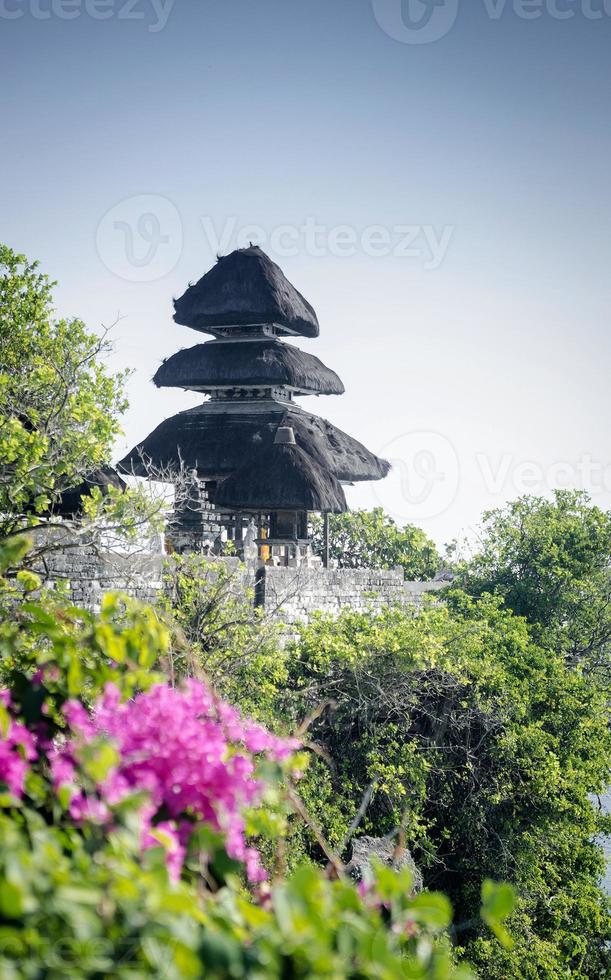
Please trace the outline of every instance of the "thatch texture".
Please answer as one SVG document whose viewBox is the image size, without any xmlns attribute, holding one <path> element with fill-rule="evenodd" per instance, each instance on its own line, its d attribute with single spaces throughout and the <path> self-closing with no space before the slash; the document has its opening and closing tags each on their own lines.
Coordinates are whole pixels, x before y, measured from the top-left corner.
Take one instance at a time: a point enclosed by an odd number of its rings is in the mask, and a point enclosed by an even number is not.
<svg viewBox="0 0 611 980">
<path fill-rule="evenodd" d="M 389 472 L 389 464 L 368 451 L 363 445 L 324 419 L 306 412 L 297 406 L 267 401 L 259 403 L 206 403 L 196 408 L 182 412 L 164 421 L 118 464 L 120 471 L 139 476 L 148 476 L 171 469 L 177 472 L 181 460 L 187 468 L 196 468 L 201 478 L 209 480 L 221 479 L 237 471 L 256 453 L 260 453 L 272 444 L 279 424 L 294 428 L 297 445 L 307 452 L 324 470 L 343 482 L 351 482 L 382 479 Z"/>
<path fill-rule="evenodd" d="M 239 342 L 215 340 L 180 351 L 166 360 L 157 371 L 153 379 L 157 387 L 180 387 L 191 390 L 208 391 L 221 386 L 288 386 L 303 393 L 332 394 L 343 394 L 344 387 L 339 377 L 316 357 L 280 341 L 271 339 Z"/>
<path fill-rule="evenodd" d="M 122 492 L 126 491 L 126 485 L 115 469 L 109 466 L 103 466 L 89 474 L 80 484 L 63 492 L 60 499 L 53 505 L 52 512 L 57 515 L 67 517 L 80 516 L 83 511 L 82 497 L 89 496 L 94 488 L 99 488 L 105 495 L 112 486 Z"/>
<path fill-rule="evenodd" d="M 319 324 L 314 309 L 286 278 L 281 269 L 257 245 L 243 249 L 239 249 L 219 259 L 216 265 L 174 302 L 175 310 L 174 321 L 200 331 L 216 334 L 217 328 L 275 323 L 286 333 L 314 337 L 319 335 Z"/>
<path fill-rule="evenodd" d="M 246 466 L 224 479 L 215 492 L 215 506 L 242 510 L 259 510 L 264 511 L 291 510 L 341 513 L 348 509 L 342 487 L 336 478 L 322 469 L 310 455 L 296 445 L 284 444 L 272 444 L 252 458 Z"/>
</svg>

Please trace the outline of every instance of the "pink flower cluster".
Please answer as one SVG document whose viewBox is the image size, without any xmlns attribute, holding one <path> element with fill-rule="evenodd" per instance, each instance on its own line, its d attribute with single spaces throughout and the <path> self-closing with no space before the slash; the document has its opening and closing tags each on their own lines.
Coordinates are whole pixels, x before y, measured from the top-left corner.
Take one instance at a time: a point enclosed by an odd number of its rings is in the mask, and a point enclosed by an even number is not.
<svg viewBox="0 0 611 980">
<path fill-rule="evenodd" d="M 261 753 L 281 762 L 299 745 L 294 739 L 279 739 L 258 724 L 242 719 L 237 710 L 216 698 L 205 685 L 192 679 L 180 690 L 161 684 L 123 704 L 118 690 L 110 684 L 90 715 L 80 702 L 69 702 L 64 709 L 72 734 L 66 744 L 50 753 L 55 786 L 72 785 L 71 814 L 75 820 L 110 821 L 112 806 L 136 791 L 146 791 L 150 802 L 144 813 L 143 847 L 164 845 L 169 869 L 176 878 L 180 874 L 187 841 L 197 823 L 204 823 L 223 834 L 228 856 L 245 863 L 249 881 L 261 881 L 266 877 L 257 850 L 246 845 L 242 810 L 259 799 L 262 787 L 254 775 L 253 755 Z M 97 787 L 94 797 L 78 787 L 78 768 L 84 748 L 100 737 L 112 740 L 120 759 Z"/>
<path fill-rule="evenodd" d="M 26 727 L 9 716 L 9 720 L 5 732 L 0 733 L 0 781 L 6 784 L 13 795 L 21 798 L 24 790 L 25 777 L 29 768 L 28 764 L 36 757 L 36 739 Z M 9 712 L 11 707 L 10 693 L 3 689 L 0 693 L 0 702 Z"/>
</svg>

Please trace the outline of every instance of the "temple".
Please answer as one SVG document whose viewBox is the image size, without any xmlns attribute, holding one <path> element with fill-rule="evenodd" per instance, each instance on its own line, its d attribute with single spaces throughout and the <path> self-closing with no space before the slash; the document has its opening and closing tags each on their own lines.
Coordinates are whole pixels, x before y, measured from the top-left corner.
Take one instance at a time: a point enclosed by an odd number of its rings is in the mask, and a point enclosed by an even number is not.
<svg viewBox="0 0 611 980">
<path fill-rule="evenodd" d="M 218 259 L 218 263 L 174 303 L 176 323 L 213 335 L 214 339 L 180 351 L 162 363 L 153 380 L 158 387 L 178 387 L 208 396 L 202 404 L 163 421 L 118 464 L 121 472 L 150 479 L 175 480 L 182 474 L 189 486 L 176 505 L 170 538 L 177 550 L 206 550 L 226 537 L 233 541 L 238 551 L 259 561 L 295 565 L 311 560 L 309 515 L 343 512 L 347 507 L 342 484 L 384 478 L 390 465 L 329 422 L 302 409 L 294 400 L 309 395 L 339 395 L 345 391 L 340 378 L 317 358 L 285 342 L 285 338 L 319 336 L 319 323 L 314 309 L 285 277 L 282 271 L 259 247 L 251 246 Z"/>
</svg>

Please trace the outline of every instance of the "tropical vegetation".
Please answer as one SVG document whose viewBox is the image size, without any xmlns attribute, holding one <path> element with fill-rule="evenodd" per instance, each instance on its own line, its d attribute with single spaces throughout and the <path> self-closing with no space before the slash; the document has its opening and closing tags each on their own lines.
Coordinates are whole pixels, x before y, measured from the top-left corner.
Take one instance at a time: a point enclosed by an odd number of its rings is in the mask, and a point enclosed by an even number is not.
<svg viewBox="0 0 611 980">
<path fill-rule="evenodd" d="M 173 556 L 167 563 L 164 596 L 153 606 L 107 592 L 98 611 L 76 608 L 64 588 L 45 582 L 44 536 L 59 527 L 79 537 L 112 529 L 130 535 L 154 513 L 143 497 L 91 496 L 78 522 L 55 520 L 52 509 L 64 490 L 110 458 L 124 404 L 123 381 L 104 367 L 104 343 L 80 322 L 57 319 L 52 308 L 52 284 L 26 259 L 2 247 L 0 262 L 0 976 L 9 978 L 200 977 L 454 978 L 584 980 L 609 976 L 609 911 L 600 883 L 604 867 L 599 835 L 611 829 L 596 800 L 609 783 L 609 679 L 611 518 L 581 493 L 564 491 L 548 499 L 526 497 L 484 516 L 480 545 L 468 560 L 454 561 L 443 588 L 417 608 L 400 606 L 317 617 L 290 634 L 254 610 L 238 561 Z M 441 565 L 434 544 L 416 527 L 399 527 L 379 509 L 331 518 L 330 552 L 340 567 L 402 567 L 409 578 L 433 578 Z M 388 855 L 354 871 L 353 855 L 363 839 L 375 840 Z"/>
</svg>

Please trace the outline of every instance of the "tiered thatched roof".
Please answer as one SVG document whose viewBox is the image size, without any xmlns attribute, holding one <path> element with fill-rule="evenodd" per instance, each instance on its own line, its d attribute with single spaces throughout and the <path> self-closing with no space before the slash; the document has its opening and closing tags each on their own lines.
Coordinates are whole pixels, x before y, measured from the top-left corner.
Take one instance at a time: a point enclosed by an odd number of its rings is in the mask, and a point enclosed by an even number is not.
<svg viewBox="0 0 611 980">
<path fill-rule="evenodd" d="M 216 490 L 215 501 L 217 506 L 240 510 L 264 511 L 273 510 L 287 510 L 342 513 L 348 509 L 342 487 L 336 478 L 321 468 L 307 452 L 295 445 L 274 443 L 250 459 L 249 463 L 225 479 Z"/>
<path fill-rule="evenodd" d="M 200 331 L 216 334 L 220 328 L 275 324 L 283 334 L 317 337 L 320 332 L 315 310 L 286 278 L 281 269 L 257 245 L 243 249 L 239 249 L 218 260 L 217 264 L 175 302 L 175 322 Z"/>
<path fill-rule="evenodd" d="M 325 419 L 305 412 L 288 399 L 294 394 L 341 394 L 345 390 L 339 377 L 316 358 L 276 339 L 280 336 L 318 337 L 319 325 L 314 309 L 285 277 L 281 269 L 255 245 L 219 259 L 217 264 L 175 302 L 175 321 L 219 338 L 177 353 L 164 362 L 155 375 L 154 384 L 214 393 L 221 389 L 220 397 L 165 420 L 118 464 L 122 473 L 168 481 L 184 467 L 196 470 L 200 479 L 217 485 L 215 503 L 222 507 L 263 510 L 341 511 L 347 508 L 340 484 L 385 478 L 391 466 Z M 279 427 L 293 429 L 294 445 L 273 445 Z"/>
<path fill-rule="evenodd" d="M 279 426 L 291 426 L 294 430 L 297 445 L 311 456 L 318 465 L 342 482 L 351 482 L 382 479 L 391 468 L 386 461 L 377 457 L 357 441 L 324 419 L 306 412 L 296 405 L 270 401 L 257 403 L 209 402 L 165 420 L 118 464 L 120 470 L 141 477 L 178 470 L 181 462 L 188 468 L 196 468 L 201 478 L 207 480 L 222 479 L 242 467 L 245 463 L 271 446 Z"/>
<path fill-rule="evenodd" d="M 153 379 L 157 387 L 176 387 L 205 392 L 220 387 L 265 386 L 287 386 L 302 394 L 310 393 L 325 394 L 343 394 L 344 387 L 339 377 L 316 357 L 278 340 L 270 339 L 237 342 L 219 340 L 211 341 L 178 352 L 166 360 L 157 371 Z"/>
</svg>

